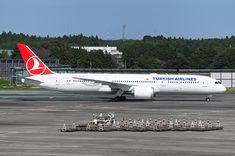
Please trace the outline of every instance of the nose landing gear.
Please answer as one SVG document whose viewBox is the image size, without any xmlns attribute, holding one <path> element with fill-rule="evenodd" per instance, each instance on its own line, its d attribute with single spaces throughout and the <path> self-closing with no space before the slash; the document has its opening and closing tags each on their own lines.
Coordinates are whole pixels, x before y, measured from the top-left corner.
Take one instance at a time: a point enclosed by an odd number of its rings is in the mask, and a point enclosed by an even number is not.
<svg viewBox="0 0 235 156">
<path fill-rule="evenodd" d="M 210 99 L 212 96 L 212 95 L 208 95 L 205 100 L 206 101 L 208 102 L 212 100 Z"/>
<path fill-rule="evenodd" d="M 206 97 L 205 101 L 209 102 L 210 100 L 210 98 L 208 97 Z"/>
</svg>

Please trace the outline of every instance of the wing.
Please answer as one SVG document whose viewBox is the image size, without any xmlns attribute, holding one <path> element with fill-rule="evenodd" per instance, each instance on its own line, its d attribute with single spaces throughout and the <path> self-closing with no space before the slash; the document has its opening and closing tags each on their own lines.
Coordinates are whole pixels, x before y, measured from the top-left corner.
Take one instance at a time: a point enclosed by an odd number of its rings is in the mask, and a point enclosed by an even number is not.
<svg viewBox="0 0 235 156">
<path fill-rule="evenodd" d="M 130 85 L 121 83 L 114 82 L 103 80 L 96 79 L 92 78 L 83 78 L 77 77 L 73 77 L 71 78 L 87 81 L 92 81 L 96 83 L 101 83 L 103 85 L 108 85 L 110 88 L 115 89 L 120 89 L 124 91 L 124 90 L 128 90 L 134 85 Z"/>
</svg>

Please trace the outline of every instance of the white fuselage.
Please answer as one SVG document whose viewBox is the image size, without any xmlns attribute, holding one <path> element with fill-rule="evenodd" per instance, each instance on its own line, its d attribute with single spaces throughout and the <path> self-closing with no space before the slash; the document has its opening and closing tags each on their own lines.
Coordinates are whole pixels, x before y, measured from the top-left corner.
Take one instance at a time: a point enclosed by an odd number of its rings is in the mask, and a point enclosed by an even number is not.
<svg viewBox="0 0 235 156">
<path fill-rule="evenodd" d="M 153 88 L 154 95 L 164 93 L 174 93 L 197 94 L 208 94 L 221 93 L 225 91 L 226 89 L 220 82 L 212 78 L 206 76 L 192 75 L 178 75 L 156 74 L 111 74 L 103 73 L 105 74 L 89 73 L 77 73 L 75 74 L 54 74 L 42 75 L 27 77 L 27 81 L 25 83 L 36 86 L 48 89 L 66 92 L 81 92 L 79 93 L 89 92 L 96 93 L 94 92 L 109 93 L 115 93 L 118 89 L 118 84 L 116 88 L 113 88 L 108 85 L 102 83 L 98 83 L 88 79 L 93 79 L 101 81 L 109 82 L 113 83 L 129 85 L 131 87 L 124 91 L 127 93 L 133 91 L 133 88 L 138 87 L 142 87 L 142 91 L 144 92 L 144 89 L 149 87 Z"/>
</svg>

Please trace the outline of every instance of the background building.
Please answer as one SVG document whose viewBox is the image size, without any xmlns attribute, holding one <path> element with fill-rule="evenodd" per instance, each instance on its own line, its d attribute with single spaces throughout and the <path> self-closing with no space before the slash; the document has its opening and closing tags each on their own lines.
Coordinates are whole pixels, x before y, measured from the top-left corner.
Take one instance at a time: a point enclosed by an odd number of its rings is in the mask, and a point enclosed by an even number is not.
<svg viewBox="0 0 235 156">
<path fill-rule="evenodd" d="M 12 49 L 0 49 L 0 54 L 6 53 L 9 58 L 12 54 L 14 50 Z"/>
<path fill-rule="evenodd" d="M 119 67 L 123 68 L 125 66 L 122 59 L 122 55 L 123 53 L 119 51 L 118 51 L 117 47 L 103 46 L 73 46 L 70 48 L 79 49 L 83 49 L 87 51 L 88 52 L 97 51 L 101 51 L 105 54 L 110 54 L 112 58 L 112 59 Z"/>
<path fill-rule="evenodd" d="M 105 46 L 107 47 L 97 46 L 99 47 L 91 46 L 73 46 L 70 48 L 79 49 L 83 49 L 87 51 L 87 52 L 96 51 L 100 50 L 103 51 L 104 55 L 106 53 L 112 55 L 117 55 L 121 57 L 123 53 L 117 50 L 117 47 L 113 47 Z"/>
</svg>

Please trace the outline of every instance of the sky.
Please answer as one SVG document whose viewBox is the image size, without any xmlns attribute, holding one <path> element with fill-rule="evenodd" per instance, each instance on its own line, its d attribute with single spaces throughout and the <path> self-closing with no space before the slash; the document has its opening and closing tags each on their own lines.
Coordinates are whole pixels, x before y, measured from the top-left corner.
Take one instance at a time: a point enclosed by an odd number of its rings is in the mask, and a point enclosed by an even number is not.
<svg viewBox="0 0 235 156">
<path fill-rule="evenodd" d="M 58 36 L 83 34 L 87 36 L 96 35 L 100 38 L 105 39 L 121 39 L 123 25 L 126 25 L 125 34 L 125 39 L 141 39 L 146 35 L 156 36 L 161 35 L 168 37 L 180 37 L 197 39 L 198 38 L 224 38 L 227 36 L 235 36 L 235 0 L 0 0 L 0 33 L 4 31 L 8 32 L 9 31 L 16 33 L 23 33 L 31 35 L 46 36 Z"/>
</svg>

